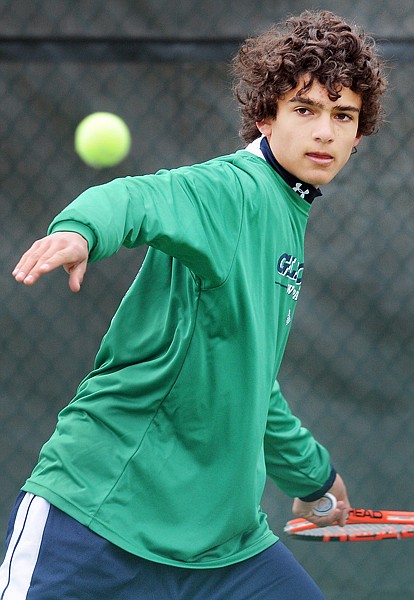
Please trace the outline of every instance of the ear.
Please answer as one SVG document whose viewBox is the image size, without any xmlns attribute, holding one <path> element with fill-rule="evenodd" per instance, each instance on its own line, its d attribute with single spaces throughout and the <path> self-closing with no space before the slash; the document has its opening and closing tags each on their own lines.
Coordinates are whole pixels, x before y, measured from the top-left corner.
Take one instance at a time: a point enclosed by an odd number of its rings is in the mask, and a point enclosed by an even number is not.
<svg viewBox="0 0 414 600">
<path fill-rule="evenodd" d="M 362 134 L 358 131 L 353 144 L 354 149 L 358 145 L 362 138 Z"/>
<path fill-rule="evenodd" d="M 270 122 L 267 120 L 265 120 L 260 122 L 256 122 L 256 125 L 261 134 L 265 136 L 270 136 L 272 130 Z"/>
</svg>

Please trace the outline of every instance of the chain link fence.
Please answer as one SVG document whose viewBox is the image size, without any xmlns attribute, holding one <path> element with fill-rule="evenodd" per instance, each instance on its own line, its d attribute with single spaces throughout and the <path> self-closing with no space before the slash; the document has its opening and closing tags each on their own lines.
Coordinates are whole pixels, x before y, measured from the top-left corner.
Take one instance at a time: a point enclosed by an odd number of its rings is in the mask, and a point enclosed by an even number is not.
<svg viewBox="0 0 414 600">
<path fill-rule="evenodd" d="M 414 122 L 411 111 L 414 94 L 414 9 L 411 0 L 375 3 L 279 1 L 179 2 L 119 0 L 115 3 L 68 0 L 41 1 L 3 0 L 0 10 L 0 127 L 2 151 L 0 164 L 1 272 L 0 336 L 2 365 L 0 375 L 0 460 L 1 472 L 0 525 L 3 533 L 15 495 L 33 467 L 41 447 L 54 429 L 57 413 L 70 400 L 80 379 L 90 370 L 98 345 L 118 304 L 140 266 L 145 250 L 124 250 L 104 262 L 90 265 L 81 294 L 72 295 L 63 272 L 53 273 L 32 288 L 17 285 L 9 274 L 19 256 L 35 238 L 43 236 L 52 217 L 85 188 L 126 174 L 142 174 L 203 160 L 238 149 L 238 115 L 231 96 L 228 63 L 240 40 L 306 8 L 329 8 L 364 25 L 376 35 L 390 61 L 387 121 L 379 135 L 363 140 L 349 164 L 313 206 L 306 239 L 307 259 L 305 279 L 280 378 L 285 393 L 293 409 L 331 451 L 333 462 L 345 477 L 353 503 L 376 508 L 412 509 L 414 449 L 411 426 L 414 421 L 414 215 L 413 190 Z M 285 540 L 323 589 L 328 600 L 407 600 L 414 597 L 414 579 L 409 557 L 414 552 L 410 540 L 359 544 L 307 544 Z M 119 167 L 97 171 L 85 166 L 74 153 L 73 133 L 81 118 L 97 110 L 116 112 L 129 124 L 133 141 L 131 153 Z M 275 531 L 280 532 L 290 515 L 291 502 L 269 483 L 262 504 Z"/>
</svg>

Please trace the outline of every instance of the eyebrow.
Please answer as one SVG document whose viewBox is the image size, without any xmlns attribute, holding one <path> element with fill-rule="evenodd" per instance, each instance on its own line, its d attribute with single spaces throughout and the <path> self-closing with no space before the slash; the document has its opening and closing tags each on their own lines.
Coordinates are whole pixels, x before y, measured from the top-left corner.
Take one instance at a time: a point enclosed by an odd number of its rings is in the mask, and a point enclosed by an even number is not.
<svg viewBox="0 0 414 600">
<path fill-rule="evenodd" d="M 322 109 L 326 108 L 324 104 L 311 99 L 310 98 L 301 96 L 298 94 L 288 101 L 291 103 L 298 103 Z M 352 105 L 347 106 L 345 105 L 335 105 L 334 108 L 336 111 L 343 112 L 350 112 L 359 113 L 360 109 Z"/>
</svg>

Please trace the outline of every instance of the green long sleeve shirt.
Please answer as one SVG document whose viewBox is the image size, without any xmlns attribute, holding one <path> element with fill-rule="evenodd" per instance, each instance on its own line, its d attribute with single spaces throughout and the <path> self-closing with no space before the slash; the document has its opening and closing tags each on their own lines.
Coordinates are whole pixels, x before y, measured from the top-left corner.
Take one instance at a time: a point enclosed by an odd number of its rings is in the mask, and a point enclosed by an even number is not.
<svg viewBox="0 0 414 600">
<path fill-rule="evenodd" d="M 291 413 L 276 380 L 302 282 L 304 259 L 304 234 L 310 207 L 263 159 L 244 150 L 205 163 L 144 176 L 119 179 L 85 191 L 55 218 L 49 231 L 78 231 L 88 240 L 91 262 L 115 254 L 121 247 L 150 246 L 142 268 L 123 299 L 100 346 L 93 369 L 81 383 L 73 400 L 60 412 L 56 430 L 41 451 L 39 461 L 23 489 L 39 495 L 113 543 L 136 555 L 166 564 L 198 568 L 223 566 L 251 557 L 277 541 L 260 507 L 266 474 L 289 496 L 306 496 L 322 487 L 330 475 L 330 462 L 328 453 Z"/>
</svg>

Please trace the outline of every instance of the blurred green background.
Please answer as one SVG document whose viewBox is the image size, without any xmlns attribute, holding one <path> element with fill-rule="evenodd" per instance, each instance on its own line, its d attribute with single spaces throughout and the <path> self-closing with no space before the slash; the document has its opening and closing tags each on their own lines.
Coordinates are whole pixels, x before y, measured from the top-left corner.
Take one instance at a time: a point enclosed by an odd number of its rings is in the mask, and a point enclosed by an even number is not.
<svg viewBox="0 0 414 600">
<path fill-rule="evenodd" d="M 327 8 L 358 22 L 376 37 L 388 62 L 390 89 L 386 102 L 387 122 L 377 136 L 363 140 L 350 163 L 314 204 L 308 226 L 304 285 L 279 380 L 293 409 L 331 451 L 333 462 L 347 481 L 352 504 L 366 507 L 413 510 L 414 336 L 414 117 L 414 6 L 412 1 L 305 1 L 183 0 L 179 2 L 124 0 L 109 3 L 96 0 L 3 0 L 0 7 L 0 159 L 1 276 L 0 341 L 1 347 L 0 402 L 1 532 L 5 532 L 8 515 L 17 492 L 36 462 L 38 452 L 54 428 L 58 411 L 70 400 L 81 378 L 89 371 L 102 336 L 118 304 L 140 266 L 145 250 L 122 251 L 115 257 L 90 266 L 81 294 L 70 293 L 64 271 L 51 274 L 32 288 L 17 285 L 9 274 L 21 253 L 45 231 L 54 214 L 87 187 L 127 174 L 142 174 L 204 160 L 240 148 L 237 110 L 232 98 L 229 63 L 241 40 L 305 9 Z M 351 544 L 308 544 L 285 539 L 281 536 L 319 583 L 329 600 L 407 600 L 414 597 L 413 542 L 409 540 Z M 116 112 L 129 124 L 133 141 L 130 155 L 119 167 L 97 171 L 85 166 L 74 153 L 73 133 L 81 118 L 97 110 Z M 275 531 L 281 533 L 292 503 L 269 482 L 262 504 Z"/>
</svg>

